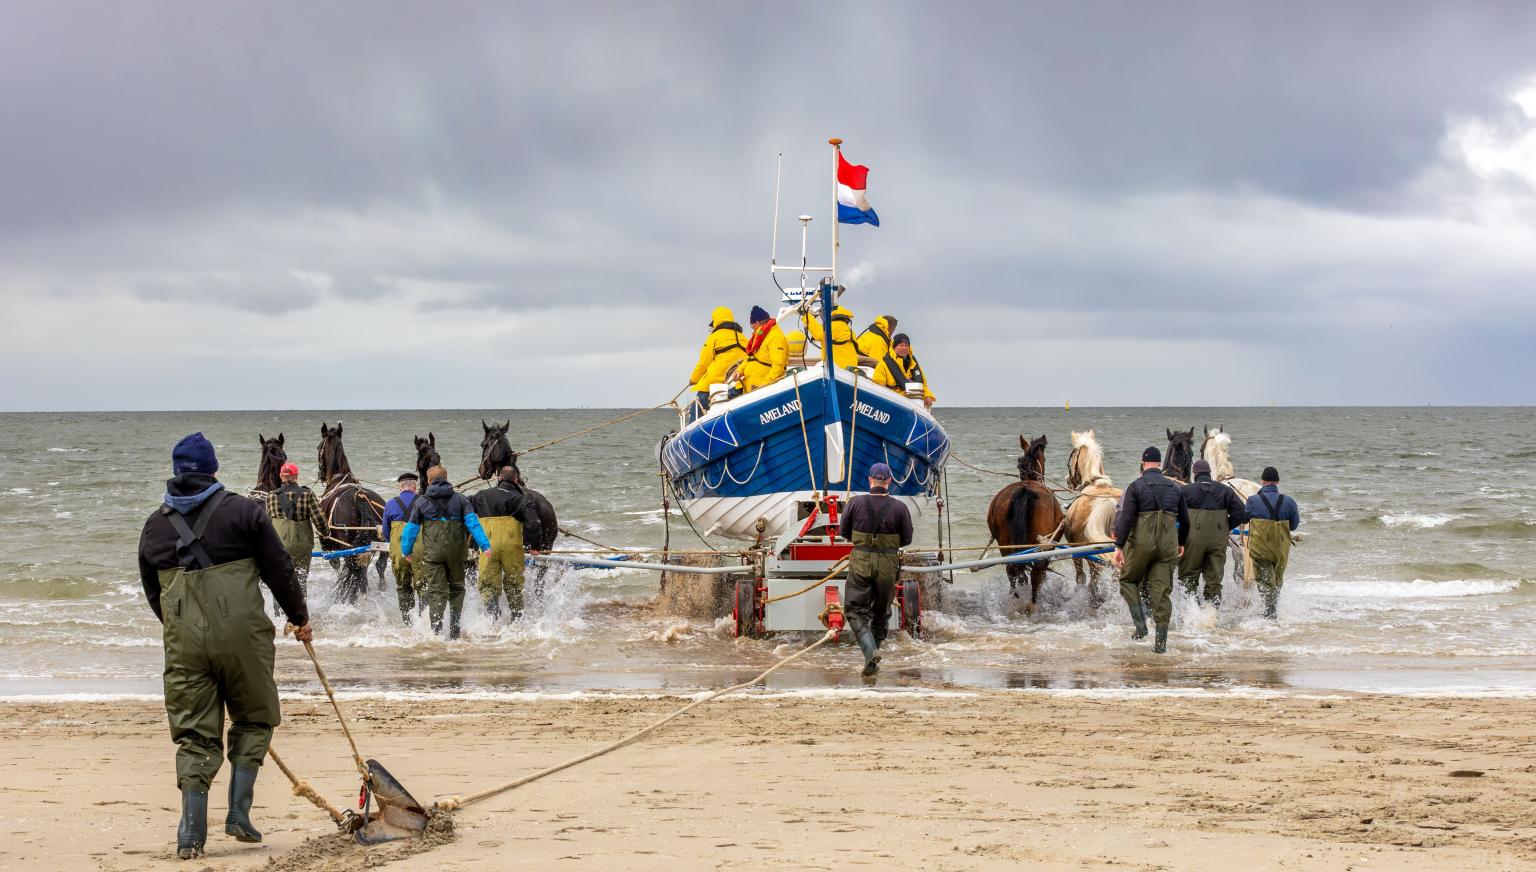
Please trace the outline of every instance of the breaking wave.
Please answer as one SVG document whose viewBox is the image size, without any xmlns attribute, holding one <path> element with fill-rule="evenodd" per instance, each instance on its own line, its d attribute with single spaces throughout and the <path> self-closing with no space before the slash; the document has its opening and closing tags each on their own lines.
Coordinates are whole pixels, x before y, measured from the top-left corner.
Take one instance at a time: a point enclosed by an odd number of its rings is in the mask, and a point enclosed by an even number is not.
<svg viewBox="0 0 1536 872">
<path fill-rule="evenodd" d="M 1360 598 L 1435 598 L 1485 596 L 1512 592 L 1525 583 L 1521 580 L 1500 580 L 1468 579 L 1437 581 L 1416 579 L 1408 582 L 1396 581 L 1319 581 L 1299 582 L 1295 585 L 1309 596 Z"/>
</svg>

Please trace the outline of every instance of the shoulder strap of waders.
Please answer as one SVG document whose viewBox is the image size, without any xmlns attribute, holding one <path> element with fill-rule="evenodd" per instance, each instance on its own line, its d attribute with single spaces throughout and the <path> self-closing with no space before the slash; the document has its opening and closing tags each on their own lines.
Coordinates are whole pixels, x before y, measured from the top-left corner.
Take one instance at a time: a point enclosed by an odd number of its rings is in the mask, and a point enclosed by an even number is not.
<svg viewBox="0 0 1536 872">
<path fill-rule="evenodd" d="M 226 490 L 220 489 L 207 500 L 200 512 L 195 525 L 188 525 L 184 515 L 168 506 L 163 506 L 162 511 L 178 534 L 179 538 L 177 546 L 178 563 L 185 569 L 205 569 L 211 567 L 213 563 L 201 541 L 202 537 L 218 506 L 227 494 Z"/>
<path fill-rule="evenodd" d="M 1270 520 L 1280 521 L 1279 512 L 1279 505 L 1283 505 L 1283 499 L 1278 501 L 1278 505 L 1270 502 L 1265 494 L 1261 493 L 1258 496 L 1270 514 Z"/>
<path fill-rule="evenodd" d="M 716 353 L 738 349 L 745 351 L 745 347 L 741 345 L 735 337 L 739 335 L 740 331 L 739 325 L 734 322 L 723 322 L 714 328 L 711 335 L 726 330 L 730 331 L 731 344 L 723 346 L 716 346 L 714 349 Z"/>
<path fill-rule="evenodd" d="M 884 357 L 884 363 L 892 378 L 896 383 L 896 389 L 904 391 L 906 388 L 908 379 L 904 371 L 897 360 L 888 352 Z"/>
<path fill-rule="evenodd" d="M 909 351 L 908 358 L 911 362 L 912 368 L 911 372 L 908 378 L 921 383 L 925 383 L 925 378 L 915 354 Z"/>
</svg>

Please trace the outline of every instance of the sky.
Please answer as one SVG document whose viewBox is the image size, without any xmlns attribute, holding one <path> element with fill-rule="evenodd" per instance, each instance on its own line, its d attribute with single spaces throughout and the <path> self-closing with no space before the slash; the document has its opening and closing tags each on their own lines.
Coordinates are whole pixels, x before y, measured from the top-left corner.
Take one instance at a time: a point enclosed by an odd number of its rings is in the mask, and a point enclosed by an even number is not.
<svg viewBox="0 0 1536 872">
<path fill-rule="evenodd" d="M 883 225 L 843 227 L 840 271 L 857 324 L 896 314 L 943 405 L 1110 405 L 1533 404 L 1536 395 L 1536 5 L 1516 2 L 1080 3 L 476 3 L 330 2 L 309 4 L 13 2 L 0 33 L 0 305 L 11 326 L 0 345 L 0 410 L 644 407 L 683 389 L 714 306 L 776 308 L 770 272 L 776 157 L 783 154 L 780 262 L 798 259 L 798 213 L 812 214 L 811 261 L 827 261 L 832 213 L 830 136 L 842 137 L 847 158 L 870 167 L 868 196 Z"/>
</svg>

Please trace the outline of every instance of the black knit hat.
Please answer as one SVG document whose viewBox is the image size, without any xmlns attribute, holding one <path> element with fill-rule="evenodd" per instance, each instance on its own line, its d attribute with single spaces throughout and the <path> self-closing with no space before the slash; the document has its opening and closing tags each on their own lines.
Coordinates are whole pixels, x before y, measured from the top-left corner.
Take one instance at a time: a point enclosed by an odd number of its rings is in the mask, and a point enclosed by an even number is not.
<svg viewBox="0 0 1536 872">
<path fill-rule="evenodd" d="M 907 334 L 903 333 L 897 333 L 892 337 L 891 342 L 892 346 L 903 344 L 910 344 L 910 340 Z"/>
<path fill-rule="evenodd" d="M 1277 483 L 1281 480 L 1279 474 L 1275 467 L 1271 466 L 1266 466 L 1261 473 L 1261 481 L 1266 482 L 1273 482 Z"/>
<path fill-rule="evenodd" d="M 1161 451 L 1155 446 L 1150 446 L 1144 450 L 1142 457 L 1142 462 L 1161 462 Z"/>
</svg>

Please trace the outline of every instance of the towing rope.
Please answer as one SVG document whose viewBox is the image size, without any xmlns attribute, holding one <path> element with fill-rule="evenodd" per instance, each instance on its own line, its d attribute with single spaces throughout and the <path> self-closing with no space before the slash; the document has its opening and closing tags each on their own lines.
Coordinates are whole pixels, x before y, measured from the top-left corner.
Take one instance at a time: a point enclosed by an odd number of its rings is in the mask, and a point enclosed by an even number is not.
<svg viewBox="0 0 1536 872">
<path fill-rule="evenodd" d="M 369 770 L 360 753 L 346 721 L 340 710 L 332 688 L 325 673 L 318 660 L 311 642 L 303 641 L 302 643 L 313 665 L 324 690 L 337 717 L 344 735 L 350 746 L 356 767 L 363 777 L 365 785 L 370 781 Z M 295 628 L 291 623 L 285 626 L 285 636 Z"/>
<path fill-rule="evenodd" d="M 306 781 L 295 775 L 278 755 L 274 748 L 269 744 L 267 754 L 290 781 L 292 785 L 293 794 L 309 801 L 330 816 L 335 823 L 342 825 L 346 820 L 346 814 L 341 811 L 326 800 Z"/>
<path fill-rule="evenodd" d="M 790 599 L 802 595 L 831 580 L 841 573 L 851 559 L 848 555 L 833 563 L 833 569 L 828 575 L 806 587 L 789 594 L 782 595 L 765 599 L 764 604 Z"/>
<path fill-rule="evenodd" d="M 696 708 L 731 693 L 748 688 L 764 680 L 781 668 L 837 638 L 837 631 L 829 629 L 820 639 L 781 660 L 749 681 L 710 693 L 657 721 L 605 746 L 524 777 L 466 796 L 456 795 L 434 802 L 434 810 L 453 811 L 513 789 L 523 786 L 604 755 L 637 741 Z"/>
<path fill-rule="evenodd" d="M 567 440 L 615 425 L 647 413 L 667 407 L 676 405 L 676 394 L 674 397 L 662 403 L 611 420 L 534 446 L 515 453 L 519 457 L 560 443 Z"/>
<path fill-rule="evenodd" d="M 951 451 L 948 458 L 974 471 L 986 474 L 1018 479 L 1018 472 L 1006 472 L 982 468 L 969 463 Z M 1068 487 L 1042 473 L 1040 477 L 1042 481 L 1047 482 L 1055 486 L 1051 489 L 1061 493 L 1071 493 L 1081 495 L 1082 491 Z"/>
</svg>

